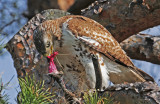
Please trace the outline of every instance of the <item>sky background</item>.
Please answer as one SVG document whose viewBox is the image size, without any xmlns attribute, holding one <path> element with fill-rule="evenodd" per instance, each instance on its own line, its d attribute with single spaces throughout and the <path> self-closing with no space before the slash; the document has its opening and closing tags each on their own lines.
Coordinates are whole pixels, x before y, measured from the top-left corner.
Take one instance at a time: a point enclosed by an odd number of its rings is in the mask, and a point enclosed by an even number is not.
<svg viewBox="0 0 160 104">
<path fill-rule="evenodd" d="M 0 34 L 6 34 L 7 32 L 8 36 L 6 38 L 5 36 L 5 41 L 2 41 L 5 43 L 15 35 L 13 34 L 16 34 L 25 23 L 26 25 L 27 19 L 22 16 L 22 13 L 27 11 L 27 0 L 0 0 L 0 28 L 14 19 L 16 19 L 19 21 L 15 22 L 14 22 L 3 29 L 4 30 L 0 32 Z M 5 84 L 6 83 L 13 77 L 13 78 L 7 89 L 2 92 L 4 94 L 8 94 L 10 101 L 9 99 L 10 104 L 17 104 L 15 100 L 17 95 L 17 91 L 20 91 L 20 88 L 18 83 L 17 74 L 13 64 L 13 61 L 9 52 L 8 53 L 6 49 L 3 49 L 4 54 L 0 56 L 0 77 L 2 78 L 2 82 Z M 134 64 L 139 68 L 143 70 L 152 76 L 159 85 L 160 85 L 160 65 L 150 64 L 152 63 L 141 61 L 133 60 Z M 147 30 L 143 31 L 143 33 L 145 33 L 156 36 L 160 36 L 160 26 L 156 26 L 158 27 L 151 28 Z M 3 36 L 0 36 L 0 40 L 2 37 Z M 0 45 L 2 43 L 1 41 Z"/>
<path fill-rule="evenodd" d="M 7 34 L 9 35 L 5 36 L 5 40 L 2 42 L 7 43 L 8 39 L 9 40 L 19 31 L 21 27 L 26 24 L 27 20 L 27 19 L 22 16 L 22 13 L 27 11 L 27 0 L 0 0 L 0 28 L 2 28 L 6 23 L 7 25 L 10 21 L 17 20 L 19 21 L 14 22 L 11 24 L 5 27 L 0 33 L 0 34 Z M 10 104 L 17 104 L 15 100 L 17 95 L 17 91 L 20 91 L 20 88 L 18 83 L 17 74 L 13 64 L 13 59 L 11 57 L 10 53 L 5 49 L 2 51 L 5 52 L 4 54 L 0 56 L 0 76 L 2 79 L 2 81 L 4 84 L 8 82 L 13 77 L 10 84 L 9 85 L 6 90 L 3 90 L 2 94 L 8 94 L 9 96 L 9 100 Z M 2 39 L 2 35 L 1 35 L 0 39 Z M 0 45 L 2 43 L 1 41 Z"/>
</svg>

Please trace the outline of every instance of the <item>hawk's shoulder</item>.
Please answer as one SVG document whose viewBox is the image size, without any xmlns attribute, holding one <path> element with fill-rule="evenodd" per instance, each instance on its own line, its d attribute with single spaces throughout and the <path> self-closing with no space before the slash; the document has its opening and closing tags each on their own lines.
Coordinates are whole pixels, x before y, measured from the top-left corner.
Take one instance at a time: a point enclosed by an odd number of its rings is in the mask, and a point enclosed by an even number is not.
<svg viewBox="0 0 160 104">
<path fill-rule="evenodd" d="M 134 66 L 131 60 L 130 59 L 123 50 L 119 44 L 114 38 L 108 30 L 106 29 L 101 25 L 95 21 L 85 17 L 81 16 L 70 16 L 70 18 L 68 18 L 67 23 L 68 27 L 67 25 L 68 30 L 72 32 L 75 36 L 76 37 L 97 51 L 100 52 L 105 55 L 112 60 L 124 65 L 133 67 Z M 69 17 L 68 15 L 67 17 Z"/>
</svg>

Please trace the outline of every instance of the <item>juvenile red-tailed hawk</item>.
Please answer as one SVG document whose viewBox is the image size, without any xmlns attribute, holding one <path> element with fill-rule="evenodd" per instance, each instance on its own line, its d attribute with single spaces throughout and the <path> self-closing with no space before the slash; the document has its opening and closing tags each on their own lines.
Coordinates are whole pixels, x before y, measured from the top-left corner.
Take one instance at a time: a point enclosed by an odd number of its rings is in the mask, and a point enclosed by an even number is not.
<svg viewBox="0 0 160 104">
<path fill-rule="evenodd" d="M 103 89 L 109 86 L 109 80 L 115 84 L 127 82 L 129 83 L 149 81 L 148 80 L 155 81 L 150 76 L 141 70 L 135 67 L 130 59 L 122 49 L 119 44 L 107 30 L 103 26 L 91 19 L 81 16 L 76 16 L 70 15 L 66 16 L 53 20 L 48 20 L 42 23 L 34 32 L 34 37 L 33 35 L 35 45 L 38 51 L 43 55 L 48 56 L 52 54 L 53 52 L 58 51 L 59 54 L 57 55 L 55 60 L 56 62 L 56 66 L 59 66 L 64 72 L 73 84 L 83 86 L 83 89 L 88 88 L 92 88 Z"/>
</svg>

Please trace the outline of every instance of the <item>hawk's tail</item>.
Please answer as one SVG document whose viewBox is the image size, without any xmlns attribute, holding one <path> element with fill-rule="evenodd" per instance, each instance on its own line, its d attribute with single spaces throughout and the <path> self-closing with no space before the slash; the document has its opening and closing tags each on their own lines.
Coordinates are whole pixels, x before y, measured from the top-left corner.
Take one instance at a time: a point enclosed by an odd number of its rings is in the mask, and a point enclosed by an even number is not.
<svg viewBox="0 0 160 104">
<path fill-rule="evenodd" d="M 153 78 L 148 74 L 142 70 L 136 67 L 135 68 L 139 73 L 146 81 L 150 81 L 155 82 Z"/>
</svg>

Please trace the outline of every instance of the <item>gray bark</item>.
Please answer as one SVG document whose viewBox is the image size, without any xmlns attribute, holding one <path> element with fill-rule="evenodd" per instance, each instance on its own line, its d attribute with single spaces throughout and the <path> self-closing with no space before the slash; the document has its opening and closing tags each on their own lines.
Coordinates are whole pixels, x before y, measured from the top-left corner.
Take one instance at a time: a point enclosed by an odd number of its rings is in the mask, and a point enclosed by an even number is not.
<svg viewBox="0 0 160 104">
<path fill-rule="evenodd" d="M 107 93 L 111 94 L 113 99 L 113 102 L 116 104 L 160 104 L 160 88 L 156 83 L 150 82 L 138 82 L 134 83 L 124 84 L 119 84 L 108 87 L 103 93 L 102 91 L 102 94 Z"/>
<path fill-rule="evenodd" d="M 116 39 L 117 41 L 121 42 L 125 39 L 132 35 L 149 28 L 155 26 L 159 25 L 160 23 L 160 0 L 145 0 L 145 3 L 141 4 L 137 4 L 132 7 L 129 6 L 132 0 L 99 0 L 99 2 L 96 2 L 91 5 L 87 8 L 82 11 L 82 15 L 93 19 L 100 23 L 101 24 L 108 29 L 111 33 Z M 140 1 L 142 0 L 137 0 Z"/>
<path fill-rule="evenodd" d="M 120 44 L 123 49 L 124 49 L 128 56 L 129 56 L 133 59 L 142 60 L 150 62 L 156 64 L 160 64 L 160 37 L 152 36 L 145 34 L 136 34 L 138 35 L 134 35 L 125 40 Z"/>
</svg>

